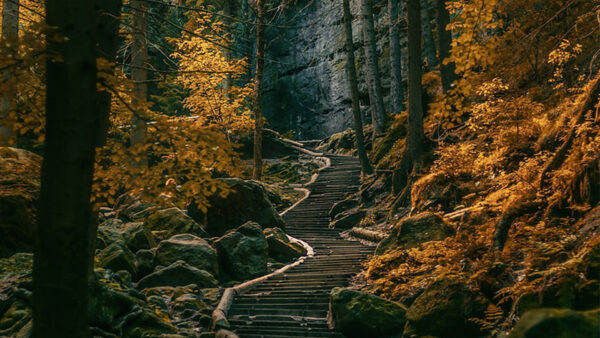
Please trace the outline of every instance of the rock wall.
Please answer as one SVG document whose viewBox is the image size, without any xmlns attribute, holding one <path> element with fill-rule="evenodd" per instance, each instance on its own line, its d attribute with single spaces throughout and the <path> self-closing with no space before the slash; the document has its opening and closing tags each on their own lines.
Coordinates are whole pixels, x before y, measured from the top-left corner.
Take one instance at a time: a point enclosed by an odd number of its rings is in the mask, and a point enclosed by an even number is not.
<svg viewBox="0 0 600 338">
<path fill-rule="evenodd" d="M 263 110 L 269 126 L 281 132 L 293 130 L 297 139 L 309 139 L 322 138 L 351 127 L 352 123 L 351 103 L 345 70 L 345 62 L 342 4 L 341 0 L 316 0 L 308 2 L 303 1 L 287 9 L 267 30 L 268 46 L 266 66 Z M 388 98 L 390 90 L 389 63 L 387 2 L 383 1 L 374 7 L 381 77 L 387 111 L 391 112 Z M 360 81 L 359 88 L 365 121 L 370 121 L 370 112 L 364 70 L 363 40 L 359 12 L 359 0 L 351 0 L 351 9 L 355 17 L 353 21 L 353 33 Z M 400 42 L 405 45 L 405 38 Z"/>
</svg>

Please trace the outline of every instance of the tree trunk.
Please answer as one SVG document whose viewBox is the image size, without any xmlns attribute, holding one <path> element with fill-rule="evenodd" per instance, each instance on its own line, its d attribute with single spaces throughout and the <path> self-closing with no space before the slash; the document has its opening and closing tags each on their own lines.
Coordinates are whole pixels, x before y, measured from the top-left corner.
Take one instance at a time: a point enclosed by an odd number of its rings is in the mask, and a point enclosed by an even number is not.
<svg viewBox="0 0 600 338">
<path fill-rule="evenodd" d="M 352 109 L 354 124 L 354 129 L 356 138 L 357 148 L 362 170 L 364 174 L 370 174 L 374 171 L 369 160 L 365 149 L 364 140 L 362 119 L 359 102 L 359 96 L 357 75 L 355 66 L 354 47 L 352 32 L 352 16 L 349 4 L 349 0 L 343 0 L 343 8 L 344 24 L 347 59 L 346 69 L 348 78 L 348 82 L 352 101 Z"/>
<path fill-rule="evenodd" d="M 381 135 L 385 132 L 386 120 L 386 116 L 383 99 L 376 46 L 375 31 L 373 17 L 371 0 L 361 0 L 362 23 L 364 40 L 364 47 L 366 58 L 366 71 L 370 89 L 370 100 L 372 112 L 372 120 L 374 129 L 373 138 Z"/>
<path fill-rule="evenodd" d="M 225 26 L 225 31 L 228 36 L 230 40 L 230 47 L 234 46 L 234 41 L 233 36 L 234 36 L 231 17 L 233 16 L 233 5 L 230 0 L 225 0 L 223 4 L 223 11 L 224 13 L 223 22 Z M 231 101 L 230 89 L 233 87 L 233 78 L 231 74 L 228 74 L 225 85 L 227 95 Z M 225 57 L 228 61 L 232 59 L 232 48 L 223 48 L 223 50 Z"/>
<path fill-rule="evenodd" d="M 451 44 L 452 40 L 451 31 L 447 30 L 446 28 L 450 21 L 450 17 L 448 9 L 446 7 L 446 0 L 437 0 L 437 18 L 439 53 L 439 57 L 441 62 L 440 69 L 443 92 L 445 93 L 452 88 L 452 84 L 455 79 L 455 64 L 452 62 L 445 63 L 444 60 L 450 57 Z"/>
<path fill-rule="evenodd" d="M 132 16 L 133 39 L 132 44 L 131 77 L 134 83 L 134 97 L 135 101 L 133 105 L 138 112 L 134 115 L 132 120 L 131 145 L 134 152 L 134 157 L 132 161 L 133 167 L 140 168 L 147 166 L 147 158 L 145 154 L 144 146 L 147 135 L 147 124 L 143 116 L 148 94 L 148 87 L 147 83 L 148 77 L 147 67 L 148 59 L 147 36 L 147 8 L 146 1 L 142 0 L 131 0 Z"/>
<path fill-rule="evenodd" d="M 390 20 L 389 27 L 390 60 L 391 66 L 391 97 L 393 105 L 394 113 L 399 114 L 404 110 L 404 89 L 402 83 L 402 53 L 400 43 L 400 38 L 398 26 L 398 18 L 399 8 L 397 0 L 388 0 L 388 8 Z"/>
<path fill-rule="evenodd" d="M 13 132 L 13 126 L 10 117 L 11 112 L 15 111 L 16 105 L 17 84 L 13 69 L 9 67 L 2 71 L 2 86 L 4 87 L 0 95 L 0 146 L 8 146 L 14 137 Z M 10 54 L 4 57 L 16 58 L 17 45 L 18 47 L 19 0 L 3 0 L 2 17 L 2 34 L 0 41 L 3 45 L 10 45 L 8 49 Z M 11 60 L 7 60 L 7 64 L 10 64 Z"/>
<path fill-rule="evenodd" d="M 262 142 L 263 124 L 261 100 L 262 100 L 262 87 L 264 67 L 264 55 L 265 51 L 264 30 L 264 5 L 263 0 L 256 0 L 256 7 L 257 19 L 256 28 L 257 32 L 256 39 L 257 52 L 256 53 L 256 68 L 254 84 L 254 92 L 253 106 L 255 114 L 254 147 L 254 163 L 253 178 L 257 180 L 261 180 L 262 168 Z"/>
<path fill-rule="evenodd" d="M 66 38 L 59 41 L 49 34 L 47 40 L 47 48 L 61 58 L 48 58 L 46 72 L 46 135 L 41 178 L 41 190 L 38 213 L 38 222 L 33 275 L 33 337 L 88 337 L 88 256 L 89 250 L 88 225 L 91 215 L 90 198 L 99 120 L 96 107 L 96 41 L 95 36 L 96 14 L 93 1 L 67 0 L 46 0 L 46 23 L 56 29 L 56 33 Z"/>
<path fill-rule="evenodd" d="M 431 26 L 431 21 L 429 15 L 429 5 L 428 0 L 420 0 L 422 20 L 422 29 L 424 48 L 425 55 L 427 59 L 428 69 L 431 70 L 435 69 L 439 63 L 437 59 L 436 53 L 436 49 L 432 31 Z"/>
<path fill-rule="evenodd" d="M 407 0 L 408 29 L 408 129 L 405 150 L 400 164 L 393 177 L 393 189 L 395 193 L 399 193 L 404 189 L 411 171 L 418 171 L 422 155 L 424 151 L 424 136 L 423 119 L 422 96 L 422 86 L 421 37 L 420 0 Z"/>
<path fill-rule="evenodd" d="M 118 36 L 122 3 L 122 0 L 96 0 L 97 21 L 97 39 L 98 43 L 97 48 L 98 57 L 104 58 L 110 62 L 114 62 L 116 58 L 116 54 L 118 47 Z M 100 118 L 96 146 L 101 147 L 106 144 L 106 138 L 109 127 L 109 118 L 111 107 L 111 98 L 112 96 L 110 91 L 98 91 L 96 95 L 96 104 L 97 114 Z M 91 281 L 93 281 L 94 258 L 96 246 L 96 236 L 98 223 L 98 219 L 94 213 L 90 221 L 89 233 L 90 249 L 89 258 L 90 266 L 89 268 Z"/>
</svg>

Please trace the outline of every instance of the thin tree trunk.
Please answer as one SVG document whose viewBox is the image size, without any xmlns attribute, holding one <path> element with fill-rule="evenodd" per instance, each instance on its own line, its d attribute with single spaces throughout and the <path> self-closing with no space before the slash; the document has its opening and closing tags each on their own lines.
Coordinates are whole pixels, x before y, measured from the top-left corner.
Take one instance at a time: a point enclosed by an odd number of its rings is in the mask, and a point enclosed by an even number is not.
<svg viewBox="0 0 600 338">
<path fill-rule="evenodd" d="M 431 26 L 431 20 L 429 16 L 429 5 L 428 0 L 420 0 L 422 20 L 422 31 L 424 46 L 424 50 L 429 70 L 435 69 L 439 63 L 437 59 L 436 53 L 436 49 L 432 31 Z"/>
<path fill-rule="evenodd" d="M 352 109 L 354 124 L 354 128 L 356 139 L 358 154 L 362 170 L 364 174 L 370 174 L 374 171 L 367 156 L 367 155 L 364 143 L 363 126 L 359 102 L 359 96 L 357 75 L 355 66 L 354 47 L 352 32 L 352 16 L 349 4 L 349 0 L 343 0 L 343 10 L 346 45 L 347 61 L 346 68 L 348 77 L 348 81 L 352 102 Z"/>
<path fill-rule="evenodd" d="M 114 62 L 116 58 L 116 54 L 118 46 L 118 36 L 122 3 L 122 0 L 96 0 L 97 22 L 97 34 L 98 42 L 97 49 L 98 57 L 104 58 L 110 62 Z M 98 91 L 96 95 L 96 104 L 97 114 L 100 118 L 96 146 L 101 147 L 106 144 L 106 138 L 109 127 L 109 118 L 111 107 L 111 91 Z M 94 282 L 94 276 L 93 272 L 96 243 L 96 236 L 98 224 L 98 218 L 94 210 L 90 220 L 89 235 L 90 246 L 89 255 L 89 260 L 90 282 Z"/>
<path fill-rule="evenodd" d="M 47 38 L 47 49 L 60 56 L 60 60 L 48 58 L 46 72 L 46 135 L 41 180 L 41 190 L 38 214 L 38 222 L 33 273 L 33 337 L 89 337 L 88 322 L 88 258 L 89 248 L 88 225 L 91 215 L 90 199 L 99 119 L 96 107 L 96 41 L 95 36 L 96 14 L 93 1 L 67 0 L 46 0 L 46 23 L 56 29 L 56 33 L 66 38 L 59 41 L 53 38 Z"/>
<path fill-rule="evenodd" d="M 233 10 L 231 0 L 225 0 L 223 4 L 223 11 L 225 15 L 223 18 L 225 29 L 232 47 L 234 45 L 233 30 L 231 17 L 233 16 Z M 233 85 L 233 77 L 228 73 L 225 85 L 227 95 L 231 101 L 231 96 L 229 92 Z M 232 60 L 232 50 L 228 48 L 224 48 L 223 51 L 227 60 Z"/>
<path fill-rule="evenodd" d="M 439 53 L 439 57 L 441 62 L 440 69 L 443 92 L 445 93 L 452 88 L 452 84 L 456 78 L 455 75 L 455 64 L 452 62 L 445 62 L 443 61 L 450 57 L 451 44 L 452 40 L 451 31 L 447 30 L 446 28 L 450 21 L 450 17 L 448 9 L 446 7 L 446 0 L 437 0 L 437 18 Z"/>
<path fill-rule="evenodd" d="M 133 31 L 132 36 L 133 40 L 132 44 L 131 77 L 134 83 L 134 97 L 135 101 L 133 105 L 140 113 L 145 106 L 147 99 L 148 91 L 147 87 L 148 73 L 146 69 L 148 60 L 147 35 L 147 6 L 145 0 L 131 0 L 132 14 L 132 25 Z M 134 151 L 134 157 L 132 161 L 133 166 L 139 168 L 143 167 L 147 165 L 147 158 L 144 152 L 144 146 L 147 136 L 147 124 L 143 116 L 138 113 L 133 115 L 131 137 L 131 145 Z"/>
<path fill-rule="evenodd" d="M 404 89 L 402 83 L 402 53 L 400 43 L 400 38 L 398 26 L 398 21 L 399 5 L 397 0 L 388 0 L 388 8 L 390 20 L 389 29 L 389 33 L 391 73 L 391 96 L 393 105 L 394 113 L 398 114 L 404 110 Z"/>
<path fill-rule="evenodd" d="M 421 33 L 420 4 L 420 0 L 407 0 L 408 29 L 408 129 L 405 150 L 402 159 L 398 168 L 394 173 L 393 178 L 393 189 L 396 194 L 403 191 L 408 182 L 408 178 L 411 172 L 415 172 L 419 170 L 421 158 L 424 151 L 424 135 L 423 120 L 422 97 L 422 85 L 421 81 L 422 75 Z"/>
<path fill-rule="evenodd" d="M 256 5 L 257 21 L 256 28 L 257 32 L 256 39 L 257 52 L 256 55 L 256 68 L 254 84 L 254 95 L 253 106 L 255 114 L 254 147 L 254 163 L 253 178 L 257 180 L 261 180 L 262 168 L 262 142 L 263 124 L 261 100 L 262 100 L 262 87 L 264 67 L 264 55 L 265 51 L 264 30 L 264 5 L 263 0 L 256 0 Z"/>
<path fill-rule="evenodd" d="M 16 79 L 13 75 L 14 70 L 9 67 L 3 70 L 1 76 L 3 89 L 0 95 L 0 146 L 5 146 L 9 145 L 13 137 L 13 126 L 9 117 L 11 112 L 15 110 L 16 106 L 17 83 Z M 4 56 L 12 58 L 16 57 L 16 53 L 18 45 L 19 0 L 3 0 L 2 17 L 2 34 L 0 41 L 3 46 L 10 46 L 8 49 L 10 54 Z"/>
<path fill-rule="evenodd" d="M 364 47 L 366 58 L 366 73 L 370 88 L 370 100 L 372 112 L 372 120 L 374 129 L 373 138 L 380 136 L 385 132 L 386 122 L 386 116 L 383 99 L 376 46 L 375 31 L 373 17 L 371 0 L 361 0 L 362 23 L 364 40 Z"/>
</svg>

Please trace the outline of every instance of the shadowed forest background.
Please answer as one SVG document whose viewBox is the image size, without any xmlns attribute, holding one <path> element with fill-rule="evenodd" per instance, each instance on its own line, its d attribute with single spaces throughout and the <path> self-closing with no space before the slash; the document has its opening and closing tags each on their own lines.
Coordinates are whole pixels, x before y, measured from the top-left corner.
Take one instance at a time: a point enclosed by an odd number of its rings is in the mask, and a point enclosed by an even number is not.
<svg viewBox="0 0 600 338">
<path fill-rule="evenodd" d="M 584 0 L 213 0 L 1 0 L 0 47 L 0 337 L 445 337 L 600 337 L 600 3 Z M 309 274 L 299 285 L 288 280 Z"/>
</svg>

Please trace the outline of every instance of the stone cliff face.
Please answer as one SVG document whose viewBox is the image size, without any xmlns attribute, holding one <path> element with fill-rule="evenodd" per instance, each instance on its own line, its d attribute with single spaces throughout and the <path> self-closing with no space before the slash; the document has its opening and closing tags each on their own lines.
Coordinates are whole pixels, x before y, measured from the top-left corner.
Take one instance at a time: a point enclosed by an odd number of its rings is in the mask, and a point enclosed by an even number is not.
<svg viewBox="0 0 600 338">
<path fill-rule="evenodd" d="M 288 9 L 267 30 L 268 46 L 265 76 L 264 101 L 263 110 L 269 126 L 281 132 L 293 130 L 297 139 L 309 139 L 322 138 L 351 127 L 352 123 L 351 104 L 345 69 L 346 60 L 344 48 L 343 17 L 341 1 L 325 0 L 315 0 L 308 3 L 304 1 Z M 389 72 L 388 23 L 387 9 L 381 4 L 374 8 L 383 90 L 386 101 L 386 110 L 391 114 L 388 95 L 390 86 Z M 360 83 L 361 104 L 366 123 L 370 121 L 370 111 L 363 67 L 364 59 L 362 44 L 363 40 L 359 12 L 359 0 L 351 0 L 351 7 L 355 18 L 353 22 L 353 31 Z"/>
</svg>

